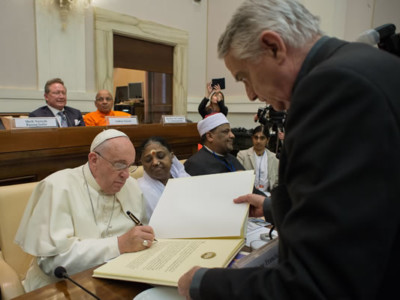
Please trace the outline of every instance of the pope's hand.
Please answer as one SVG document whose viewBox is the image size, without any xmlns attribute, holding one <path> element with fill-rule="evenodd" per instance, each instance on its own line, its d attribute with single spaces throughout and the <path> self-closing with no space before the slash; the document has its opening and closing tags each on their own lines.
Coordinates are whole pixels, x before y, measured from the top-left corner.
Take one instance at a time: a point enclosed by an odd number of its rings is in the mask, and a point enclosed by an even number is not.
<svg viewBox="0 0 400 300">
<path fill-rule="evenodd" d="M 120 253 L 136 252 L 151 247 L 154 240 L 154 232 L 151 226 L 135 226 L 123 235 L 118 237 L 118 245 Z"/>
</svg>

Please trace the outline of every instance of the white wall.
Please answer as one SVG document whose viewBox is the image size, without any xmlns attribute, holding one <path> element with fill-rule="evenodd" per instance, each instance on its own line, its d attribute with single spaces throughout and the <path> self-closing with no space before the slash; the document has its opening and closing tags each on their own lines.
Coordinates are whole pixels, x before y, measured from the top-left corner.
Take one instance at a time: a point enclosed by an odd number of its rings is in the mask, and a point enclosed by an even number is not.
<svg viewBox="0 0 400 300">
<path fill-rule="evenodd" d="M 140 19 L 151 21 L 168 26 L 187 31 L 189 34 L 189 56 L 188 67 L 189 71 L 188 80 L 188 90 L 194 93 L 199 90 L 200 86 L 199 82 L 203 82 L 206 76 L 206 54 L 207 36 L 206 32 L 207 24 L 207 1 L 202 1 L 198 3 L 190 0 L 113 0 L 94 0 L 94 5 L 105 9 L 133 16 Z"/>
<path fill-rule="evenodd" d="M 61 77 L 68 88 L 68 104 L 84 111 L 94 110 L 93 99 L 97 88 L 95 84 L 93 14 L 92 9 L 87 10 L 84 17 L 84 25 L 81 32 L 76 32 L 74 22 L 82 20 L 80 16 L 69 17 L 64 31 L 57 25 L 49 27 L 39 25 L 36 33 L 36 26 L 35 17 L 39 10 L 35 10 L 35 0 L 0 0 L 0 36 L 4 51 L 0 51 L 0 108 L 0 112 L 28 112 L 44 104 L 42 74 L 51 74 L 50 77 Z M 188 94 L 202 90 L 206 76 L 207 16 L 207 1 L 203 0 L 199 3 L 189 0 L 112 0 L 93 0 L 92 4 L 99 7 L 110 10 L 186 31 L 189 33 L 188 70 L 192 70 L 188 75 Z M 71 65 L 80 70 L 83 64 L 71 59 L 71 50 L 77 51 L 77 47 L 84 53 L 83 80 L 86 80 L 84 91 L 75 80 L 77 75 L 83 76 L 81 73 L 73 74 Z M 56 52 L 55 37 L 68 44 L 66 40 L 76 34 L 83 34 L 85 38 L 83 44 L 69 43 L 69 47 L 63 47 Z M 43 14 L 56 14 L 52 19 L 57 20 L 57 12 L 49 10 Z M 46 57 L 54 63 L 43 63 Z M 40 50 L 40 55 L 37 55 L 37 46 Z M 42 32 L 52 30 L 51 34 Z M 65 68 L 59 67 L 67 63 Z M 53 67 L 50 71 L 48 66 Z"/>
</svg>

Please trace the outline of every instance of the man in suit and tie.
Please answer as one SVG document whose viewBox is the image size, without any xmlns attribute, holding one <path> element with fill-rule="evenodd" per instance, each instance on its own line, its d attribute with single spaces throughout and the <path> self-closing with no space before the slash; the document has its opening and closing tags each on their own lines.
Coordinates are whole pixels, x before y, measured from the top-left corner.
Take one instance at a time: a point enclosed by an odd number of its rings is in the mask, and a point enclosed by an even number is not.
<svg viewBox="0 0 400 300">
<path fill-rule="evenodd" d="M 79 110 L 66 106 L 67 102 L 67 93 L 66 88 L 63 81 L 59 78 L 55 78 L 47 81 L 44 88 L 44 95 L 47 105 L 39 108 L 29 114 L 29 117 L 56 117 L 58 121 L 60 127 L 86 126 L 85 125 L 81 112 Z"/>
</svg>

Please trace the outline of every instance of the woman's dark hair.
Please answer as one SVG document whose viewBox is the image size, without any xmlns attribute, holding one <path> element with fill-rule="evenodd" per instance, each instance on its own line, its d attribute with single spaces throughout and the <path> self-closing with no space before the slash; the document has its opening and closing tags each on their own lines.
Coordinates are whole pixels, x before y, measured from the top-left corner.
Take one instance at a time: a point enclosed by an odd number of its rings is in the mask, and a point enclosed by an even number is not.
<svg viewBox="0 0 400 300">
<path fill-rule="evenodd" d="M 147 139 L 142 143 L 140 147 L 141 153 L 142 154 L 145 148 L 151 143 L 157 143 L 161 145 L 166 148 L 169 152 L 173 152 L 172 151 L 171 147 L 164 138 L 158 136 L 154 136 Z"/>
<path fill-rule="evenodd" d="M 264 130 L 264 126 L 262 125 L 261 125 L 257 126 L 257 127 L 253 129 L 252 134 L 253 137 L 256 133 L 261 132 L 268 138 L 270 137 L 268 130 Z"/>
<path fill-rule="evenodd" d="M 216 94 L 220 94 L 222 96 L 222 100 L 220 100 L 223 105 L 225 105 L 224 100 L 224 94 L 220 91 L 215 91 L 211 93 L 209 97 L 209 101 L 210 101 L 206 107 L 205 109 L 206 111 L 206 115 L 209 114 L 213 113 L 214 112 L 211 106 L 211 100 L 212 96 Z"/>
</svg>

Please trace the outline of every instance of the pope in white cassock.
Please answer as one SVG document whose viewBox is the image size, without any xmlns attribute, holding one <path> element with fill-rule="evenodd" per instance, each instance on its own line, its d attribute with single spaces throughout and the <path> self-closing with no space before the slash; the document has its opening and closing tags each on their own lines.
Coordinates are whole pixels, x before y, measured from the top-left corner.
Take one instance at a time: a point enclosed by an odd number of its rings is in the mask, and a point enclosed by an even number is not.
<svg viewBox="0 0 400 300">
<path fill-rule="evenodd" d="M 33 262 L 24 281 L 24 287 L 27 292 L 58 280 L 54 275 L 54 269 L 58 266 L 64 266 L 70 275 L 90 268 L 103 263 L 123 253 L 143 250 L 151 246 L 154 239 L 153 229 L 149 226 L 135 226 L 134 222 L 126 215 L 126 211 L 130 211 L 145 224 L 145 212 L 143 196 L 136 180 L 128 174 L 134 168 L 135 156 L 135 149 L 129 138 L 122 132 L 112 129 L 102 131 L 96 136 L 91 145 L 87 163 L 80 167 L 58 171 L 39 182 L 32 194 L 27 206 L 19 228 L 16 235 L 15 242 L 26 252 L 36 257 Z"/>
</svg>

